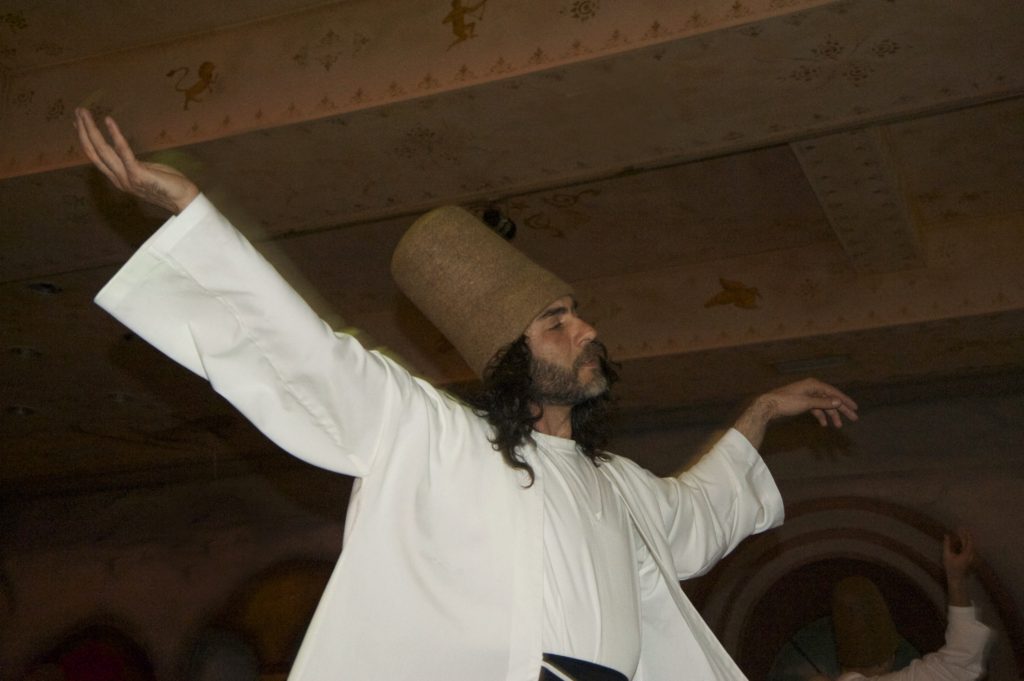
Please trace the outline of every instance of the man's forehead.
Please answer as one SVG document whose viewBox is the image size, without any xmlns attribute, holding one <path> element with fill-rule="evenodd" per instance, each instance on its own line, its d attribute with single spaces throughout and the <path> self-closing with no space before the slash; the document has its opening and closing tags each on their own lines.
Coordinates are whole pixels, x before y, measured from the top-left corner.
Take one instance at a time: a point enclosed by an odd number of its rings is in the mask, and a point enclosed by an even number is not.
<svg viewBox="0 0 1024 681">
<path fill-rule="evenodd" d="M 569 295 L 557 299 L 551 303 L 536 317 L 534 321 L 566 313 L 577 308 L 577 302 L 573 296 Z"/>
</svg>

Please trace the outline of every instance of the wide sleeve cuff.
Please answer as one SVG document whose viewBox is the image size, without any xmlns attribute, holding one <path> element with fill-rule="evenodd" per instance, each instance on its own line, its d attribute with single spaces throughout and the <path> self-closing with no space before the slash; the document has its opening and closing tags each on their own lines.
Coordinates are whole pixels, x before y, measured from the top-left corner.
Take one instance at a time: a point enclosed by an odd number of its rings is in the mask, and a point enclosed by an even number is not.
<svg viewBox="0 0 1024 681">
<path fill-rule="evenodd" d="M 754 524 L 749 530 L 755 534 L 779 525 L 784 521 L 784 507 L 781 495 L 771 473 L 757 450 L 741 432 L 731 427 L 719 440 L 708 454 L 703 457 L 688 472 L 699 478 L 714 480 L 731 480 L 741 499 L 751 501 L 750 510 L 754 512 Z"/>
<path fill-rule="evenodd" d="M 137 286 L 139 282 L 147 278 L 150 272 L 162 262 L 164 256 L 172 250 L 176 244 L 198 225 L 207 221 L 217 210 L 204 194 L 199 194 L 180 214 L 171 217 L 141 245 L 117 273 L 95 296 L 94 302 L 102 308 L 113 314 L 120 304 Z"/>
</svg>

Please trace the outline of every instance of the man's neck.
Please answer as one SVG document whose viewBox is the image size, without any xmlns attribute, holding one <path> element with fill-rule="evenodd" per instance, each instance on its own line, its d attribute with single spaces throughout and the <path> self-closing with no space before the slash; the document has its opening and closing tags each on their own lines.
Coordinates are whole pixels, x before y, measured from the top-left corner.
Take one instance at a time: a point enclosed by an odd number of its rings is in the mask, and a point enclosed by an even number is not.
<svg viewBox="0 0 1024 681">
<path fill-rule="evenodd" d="M 572 439 L 572 426 L 571 417 L 572 407 L 565 405 L 552 405 L 534 405 L 535 410 L 540 411 L 540 418 L 534 425 L 534 430 L 547 435 L 569 439 Z"/>
</svg>

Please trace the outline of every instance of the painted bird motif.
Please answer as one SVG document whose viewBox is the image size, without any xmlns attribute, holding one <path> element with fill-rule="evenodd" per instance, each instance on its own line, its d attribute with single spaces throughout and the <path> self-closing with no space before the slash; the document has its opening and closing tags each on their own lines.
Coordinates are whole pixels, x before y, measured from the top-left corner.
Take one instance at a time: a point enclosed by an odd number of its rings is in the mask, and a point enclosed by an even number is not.
<svg viewBox="0 0 1024 681">
<path fill-rule="evenodd" d="M 720 278 L 719 280 L 722 290 L 704 303 L 705 308 L 720 305 L 732 305 L 744 309 L 758 309 L 757 300 L 760 296 L 757 288 L 747 286 L 740 282 Z"/>
</svg>

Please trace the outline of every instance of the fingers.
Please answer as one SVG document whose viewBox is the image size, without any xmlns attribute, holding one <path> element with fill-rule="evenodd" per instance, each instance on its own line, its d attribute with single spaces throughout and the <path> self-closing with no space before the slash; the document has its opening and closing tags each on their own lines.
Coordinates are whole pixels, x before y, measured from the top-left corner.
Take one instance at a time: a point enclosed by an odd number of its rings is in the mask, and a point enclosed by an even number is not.
<svg viewBox="0 0 1024 681">
<path fill-rule="evenodd" d="M 962 528 L 957 530 L 957 534 L 961 545 L 960 552 L 970 559 L 973 559 L 974 553 L 974 547 L 973 538 L 970 532 Z"/>
<path fill-rule="evenodd" d="M 795 385 L 796 390 L 806 396 L 810 403 L 809 408 L 812 414 L 822 426 L 832 425 L 837 428 L 841 428 L 844 421 L 857 421 L 859 417 L 857 413 L 858 405 L 849 396 L 830 385 L 813 378 L 809 378 Z"/>
<path fill-rule="evenodd" d="M 955 531 L 944 535 L 943 544 L 943 554 L 944 560 L 948 565 L 959 566 L 968 566 L 974 561 L 975 553 L 973 538 L 969 531 L 962 529 L 958 529 Z"/>
<path fill-rule="evenodd" d="M 835 411 L 835 418 L 840 418 L 840 415 L 847 420 L 855 422 L 855 421 L 860 420 L 855 402 L 852 407 L 846 404 L 841 402 Z"/>
<path fill-rule="evenodd" d="M 838 409 L 828 409 L 824 412 L 828 420 L 820 425 L 827 426 L 830 422 L 833 427 L 842 428 L 843 424 L 843 420 Z"/>
<path fill-rule="evenodd" d="M 952 549 L 956 553 L 964 553 L 974 548 L 971 533 L 967 530 L 962 528 L 958 528 L 952 532 L 946 534 L 945 538 L 949 543 Z"/>
<path fill-rule="evenodd" d="M 98 167 L 101 163 L 98 155 L 93 145 L 88 132 L 88 126 L 93 125 L 92 120 L 90 115 L 82 109 L 76 109 L 74 123 L 81 147 L 90 161 Z"/>
<path fill-rule="evenodd" d="M 116 179 L 97 149 L 97 145 L 105 145 L 106 143 L 96 126 L 90 112 L 79 107 L 75 112 L 75 124 L 81 146 L 89 160 L 109 179 L 116 184 Z"/>
<path fill-rule="evenodd" d="M 846 415 L 855 414 L 858 408 L 857 403 L 847 395 L 833 386 L 812 378 L 817 394 L 821 395 L 837 401 L 836 407 L 842 411 Z"/>
<path fill-rule="evenodd" d="M 138 162 L 129 144 L 121 132 L 116 122 L 113 118 L 107 117 L 105 120 L 107 128 L 110 134 L 116 154 L 126 172 L 126 176 L 134 171 L 138 166 Z"/>
<path fill-rule="evenodd" d="M 88 110 L 80 108 L 76 110 L 76 125 L 82 147 L 90 161 L 120 190 L 125 191 L 129 189 L 127 174 L 124 163 L 117 153 L 109 144 Z M 108 120 L 108 130 L 112 121 Z"/>
<path fill-rule="evenodd" d="M 809 411 L 822 427 L 826 427 L 831 423 L 834 427 L 841 428 L 843 424 L 842 418 L 837 409 L 831 408 L 813 408 Z"/>
<path fill-rule="evenodd" d="M 840 429 L 845 421 L 857 421 L 859 417 L 856 410 L 839 400 L 831 397 L 812 397 L 808 399 L 809 404 L 808 409 L 822 427 L 830 425 Z"/>
<path fill-rule="evenodd" d="M 822 427 L 827 427 L 828 421 L 824 410 L 815 408 L 811 410 L 811 414 L 818 422 Z"/>
<path fill-rule="evenodd" d="M 837 428 L 841 428 L 843 424 L 843 420 L 838 409 L 831 409 L 826 412 L 833 426 Z"/>
</svg>

